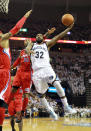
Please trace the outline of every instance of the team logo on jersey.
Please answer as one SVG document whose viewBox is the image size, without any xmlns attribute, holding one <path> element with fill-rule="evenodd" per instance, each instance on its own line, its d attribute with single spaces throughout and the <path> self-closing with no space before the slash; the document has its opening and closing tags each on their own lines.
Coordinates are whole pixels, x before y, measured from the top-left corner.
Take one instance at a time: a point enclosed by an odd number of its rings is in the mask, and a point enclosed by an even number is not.
<svg viewBox="0 0 91 131">
<path fill-rule="evenodd" d="M 45 47 L 39 46 L 37 46 L 32 48 L 34 49 L 32 50 L 41 49 L 45 51 L 47 51 L 47 49 Z"/>
<path fill-rule="evenodd" d="M 21 57 L 21 58 L 29 56 L 26 54 L 22 56 Z"/>
<path fill-rule="evenodd" d="M 24 58 L 24 62 L 29 62 L 30 60 L 28 58 Z"/>
</svg>

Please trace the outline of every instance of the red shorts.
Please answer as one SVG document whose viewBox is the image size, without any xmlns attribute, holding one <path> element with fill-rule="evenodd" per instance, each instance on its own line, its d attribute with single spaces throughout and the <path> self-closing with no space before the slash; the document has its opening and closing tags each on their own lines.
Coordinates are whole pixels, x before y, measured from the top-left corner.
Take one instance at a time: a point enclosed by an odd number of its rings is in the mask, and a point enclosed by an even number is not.
<svg viewBox="0 0 91 131">
<path fill-rule="evenodd" d="M 5 70 L 3 69 L 1 70 L 0 68 L 0 99 L 5 101 L 7 103 L 11 90 L 11 81 L 10 74 L 9 70 Z"/>
<path fill-rule="evenodd" d="M 18 70 L 14 78 L 13 82 L 12 86 L 13 84 L 13 86 L 22 87 L 24 93 L 29 93 L 30 91 L 32 81 L 31 80 L 31 71 L 24 71 L 26 72 Z"/>
<path fill-rule="evenodd" d="M 22 111 L 22 104 L 23 106 L 22 98 L 20 99 L 21 98 L 13 100 L 12 100 L 9 105 L 8 110 L 9 114 L 12 116 L 13 116 L 17 113 L 15 112 L 18 112 Z"/>
</svg>

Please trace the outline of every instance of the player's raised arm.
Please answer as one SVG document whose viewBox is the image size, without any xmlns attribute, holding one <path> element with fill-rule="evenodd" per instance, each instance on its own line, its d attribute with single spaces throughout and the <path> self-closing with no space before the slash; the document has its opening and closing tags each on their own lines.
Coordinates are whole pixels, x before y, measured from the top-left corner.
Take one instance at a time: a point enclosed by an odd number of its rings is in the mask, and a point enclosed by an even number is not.
<svg viewBox="0 0 91 131">
<path fill-rule="evenodd" d="M 48 49 L 49 49 L 56 44 L 57 41 L 64 37 L 67 33 L 68 32 L 71 30 L 74 24 L 71 24 L 68 28 L 56 36 L 50 41 L 46 43 L 48 47 Z"/>
<path fill-rule="evenodd" d="M 30 54 L 34 54 L 34 51 L 32 50 L 33 44 L 31 40 L 30 39 L 26 39 L 25 42 L 26 44 L 27 42 L 27 47 L 25 49 L 26 53 L 30 55 Z"/>
<path fill-rule="evenodd" d="M 25 22 L 32 12 L 32 10 L 31 10 L 27 12 L 17 23 L 8 33 L 4 34 L 1 35 L 1 40 L 9 39 L 10 37 L 18 33 L 19 31 L 23 26 Z"/>
<path fill-rule="evenodd" d="M 19 65 L 20 63 L 20 59 L 21 61 L 20 55 L 16 60 L 11 67 L 11 69 L 12 69 Z"/>
<path fill-rule="evenodd" d="M 43 35 L 44 39 L 49 37 L 52 33 L 55 33 L 53 32 L 57 29 L 54 27 L 50 29 L 48 29 L 48 31 Z"/>
</svg>

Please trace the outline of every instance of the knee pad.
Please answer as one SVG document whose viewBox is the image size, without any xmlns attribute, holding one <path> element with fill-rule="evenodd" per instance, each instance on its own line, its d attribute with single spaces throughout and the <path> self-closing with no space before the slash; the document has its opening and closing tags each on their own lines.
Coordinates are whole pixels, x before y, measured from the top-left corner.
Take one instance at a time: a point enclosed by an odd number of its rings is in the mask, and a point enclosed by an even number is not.
<svg viewBox="0 0 91 131">
<path fill-rule="evenodd" d="M 38 93 L 38 97 L 40 98 L 44 98 L 45 96 L 45 94 L 42 94 Z"/>
<path fill-rule="evenodd" d="M 52 82 L 52 86 L 53 85 L 55 81 L 60 81 L 59 77 L 56 75 L 56 77 L 54 81 Z"/>
</svg>

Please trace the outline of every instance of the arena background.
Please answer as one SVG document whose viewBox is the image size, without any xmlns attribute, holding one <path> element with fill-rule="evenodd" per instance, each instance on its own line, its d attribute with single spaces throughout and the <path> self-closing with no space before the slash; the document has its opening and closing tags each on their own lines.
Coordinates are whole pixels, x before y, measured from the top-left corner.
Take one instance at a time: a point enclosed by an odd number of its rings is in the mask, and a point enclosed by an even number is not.
<svg viewBox="0 0 91 131">
<path fill-rule="evenodd" d="M 9 13 L 7 14 L 0 13 L 0 28 L 4 33 L 9 31 L 19 19 L 23 16 L 25 12 L 29 10 L 33 7 L 33 12 L 31 16 L 29 18 L 24 26 L 24 28 L 28 30 L 26 31 L 20 31 L 18 35 L 15 36 L 18 37 L 26 37 L 33 38 L 35 37 L 37 33 L 43 33 L 43 34 L 48 31 L 46 30 L 52 27 L 56 27 L 56 32 L 48 38 L 52 39 L 51 38 L 65 29 L 64 25 L 62 25 L 61 20 L 62 15 L 68 12 L 72 14 L 75 18 L 75 24 L 71 32 L 64 37 L 64 40 L 84 41 L 88 41 L 91 40 L 91 1 L 89 0 L 75 0 L 77 1 L 69 0 L 55 0 L 57 1 L 49 0 L 51 1 L 47 0 L 46 1 L 42 0 L 10 0 L 9 9 Z M 90 84 L 91 71 L 90 73 L 91 65 L 91 45 L 87 43 L 83 44 L 78 44 L 68 43 L 64 42 L 66 43 L 59 43 L 54 47 L 51 50 L 51 55 L 52 61 L 51 61 L 53 66 L 63 83 L 66 93 L 67 96 L 71 105 L 74 103 L 76 106 L 80 106 L 82 107 L 87 105 L 90 106 L 91 104 L 91 93 Z M 24 40 L 16 38 L 12 40 L 10 40 L 10 44 L 12 55 L 12 63 L 15 61 L 19 54 L 20 50 L 24 48 L 23 41 Z M 54 99 L 57 98 L 55 93 L 46 93 L 49 95 Z M 73 79 L 72 83 L 77 83 L 73 85 L 72 86 L 71 82 L 72 78 Z M 76 79 L 77 81 L 74 80 Z"/>
</svg>

